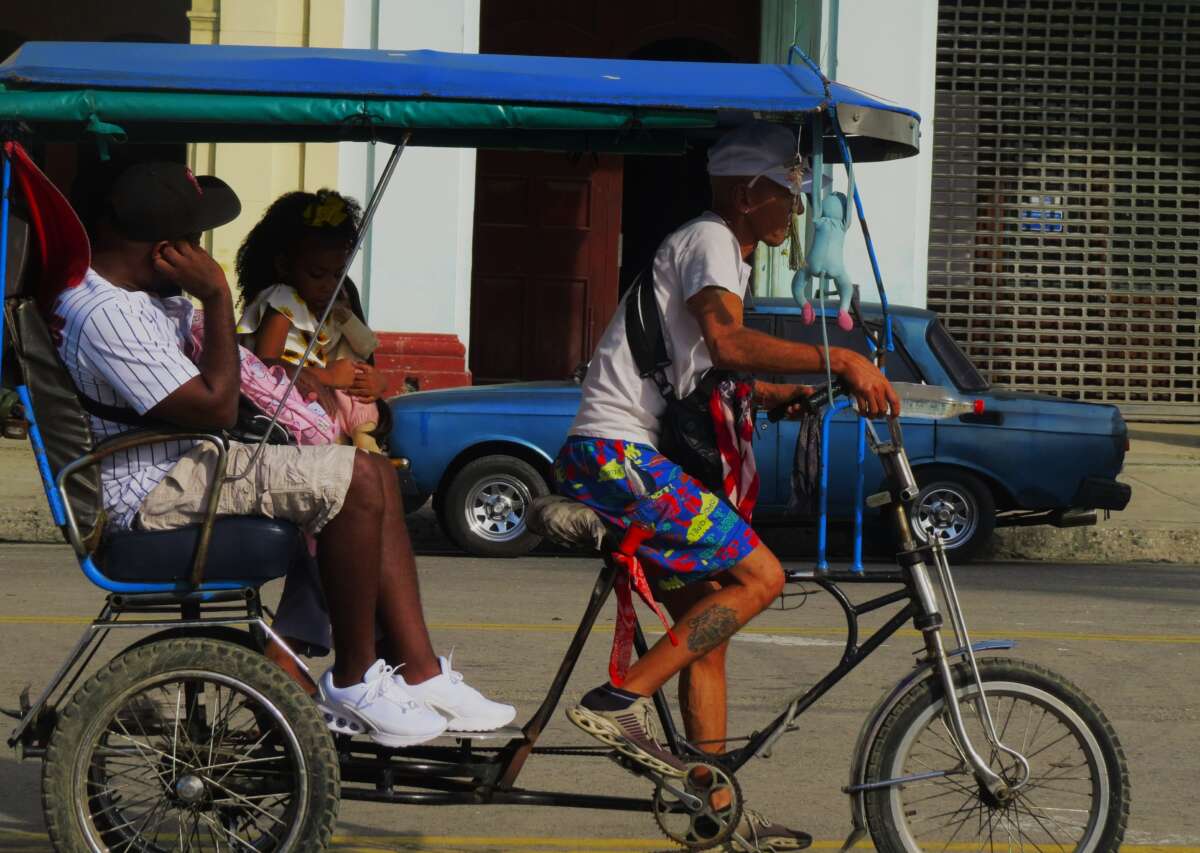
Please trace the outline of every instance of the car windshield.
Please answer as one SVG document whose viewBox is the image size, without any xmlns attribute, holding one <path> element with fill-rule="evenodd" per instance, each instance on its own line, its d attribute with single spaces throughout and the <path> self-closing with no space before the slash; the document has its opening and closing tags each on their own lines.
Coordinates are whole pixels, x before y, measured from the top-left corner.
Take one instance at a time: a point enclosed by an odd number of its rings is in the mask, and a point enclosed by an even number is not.
<svg viewBox="0 0 1200 853">
<path fill-rule="evenodd" d="M 942 364 L 958 389 L 965 392 L 981 392 L 989 389 L 990 384 L 981 374 L 939 321 L 935 319 L 929 325 L 927 333 L 927 341 L 930 348 Z"/>
</svg>

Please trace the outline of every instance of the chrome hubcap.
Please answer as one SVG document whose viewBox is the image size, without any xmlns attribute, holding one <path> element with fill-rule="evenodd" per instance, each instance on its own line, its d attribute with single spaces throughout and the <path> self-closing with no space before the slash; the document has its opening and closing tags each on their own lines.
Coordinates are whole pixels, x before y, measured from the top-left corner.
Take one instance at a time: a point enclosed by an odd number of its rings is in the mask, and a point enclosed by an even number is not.
<svg viewBox="0 0 1200 853">
<path fill-rule="evenodd" d="M 949 485 L 936 485 L 927 492 L 918 505 L 915 517 L 916 532 L 927 541 L 936 538 L 947 548 L 955 547 L 971 537 L 978 525 L 978 512 L 973 499 L 965 490 Z"/>
<path fill-rule="evenodd" d="M 467 498 L 465 509 L 467 523 L 472 533 L 482 538 L 496 542 L 510 541 L 525 533 L 525 519 L 532 497 L 526 484 L 515 477 L 504 475 L 495 475 L 477 483 Z"/>
</svg>

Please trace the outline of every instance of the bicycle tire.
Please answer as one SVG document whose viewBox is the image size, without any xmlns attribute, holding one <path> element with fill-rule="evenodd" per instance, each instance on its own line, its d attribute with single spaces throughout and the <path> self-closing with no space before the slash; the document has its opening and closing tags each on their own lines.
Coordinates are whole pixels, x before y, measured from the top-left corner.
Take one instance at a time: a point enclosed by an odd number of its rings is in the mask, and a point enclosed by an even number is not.
<svg viewBox="0 0 1200 853">
<path fill-rule="evenodd" d="M 339 764 L 333 741 L 310 697 L 264 656 L 231 643 L 205 638 L 175 638 L 134 647 L 112 659 L 75 692 L 60 717 L 49 744 L 43 769 L 42 804 L 50 840 L 59 853 L 82 853 L 105 848 L 158 849 L 161 838 L 184 832 L 186 821 L 218 838 L 228 833 L 220 848 L 231 847 L 233 814 L 268 813 L 280 838 L 241 840 L 241 845 L 279 853 L 319 853 L 327 848 L 335 825 L 340 795 Z M 159 737 L 181 737 L 187 744 L 167 751 Z M 123 776 L 125 785 L 148 779 L 141 789 L 112 787 Z M 151 808 L 162 811 L 157 823 L 144 815 Z M 268 794 L 249 793 L 244 785 L 260 785 Z M 268 809 L 269 797 L 280 799 L 277 814 Z M 184 784 L 191 785 L 195 800 L 182 796 Z M 173 709 L 166 685 L 177 685 Z M 244 721 L 246 734 L 235 731 L 234 720 Z M 166 703 L 150 698 L 166 694 Z"/>
<path fill-rule="evenodd" d="M 868 755 L 866 783 L 949 769 L 926 758 L 942 752 L 945 765 L 956 759 L 961 769 L 943 776 L 867 791 L 865 802 L 869 830 L 879 853 L 914 853 L 955 843 L 999 843 L 1003 849 L 1046 849 L 1054 844 L 1037 838 L 1058 836 L 1056 849 L 1069 849 L 1072 843 L 1078 853 L 1109 853 L 1118 849 L 1126 831 L 1131 806 L 1127 762 L 1114 729 L 1098 706 L 1070 681 L 1042 667 L 1014 659 L 992 658 L 979 660 L 980 675 L 1001 739 L 1030 759 L 1030 781 L 1010 804 L 996 804 L 983 792 L 971 773 L 951 751 L 954 745 L 932 727 L 943 724 L 944 689 L 939 677 L 928 678 L 913 686 L 893 708 L 872 743 Z M 953 675 L 963 712 L 979 754 L 988 755 L 973 697 L 977 692 L 967 664 L 953 666 Z M 1075 766 L 1059 756 L 1074 745 L 1079 748 L 1087 776 L 1074 776 Z M 1017 763 L 992 749 L 989 762 L 994 770 L 1011 772 Z M 1049 716 L 1065 732 L 1058 740 L 1041 745 L 1056 729 L 1041 730 Z M 1021 705 L 1030 706 L 1020 740 L 1017 735 Z M 1049 796 L 1073 805 L 1045 807 Z M 918 739 L 927 731 L 934 745 L 923 748 Z M 1031 738 L 1030 727 L 1035 709 L 1041 713 Z M 944 826 L 933 826 L 931 822 L 949 816 Z M 1068 837 L 1078 821 L 1079 838 Z M 923 843 L 921 835 L 941 833 Z M 937 811 L 958 804 L 950 813 Z M 1035 790 L 1042 802 L 1033 800 Z"/>
</svg>

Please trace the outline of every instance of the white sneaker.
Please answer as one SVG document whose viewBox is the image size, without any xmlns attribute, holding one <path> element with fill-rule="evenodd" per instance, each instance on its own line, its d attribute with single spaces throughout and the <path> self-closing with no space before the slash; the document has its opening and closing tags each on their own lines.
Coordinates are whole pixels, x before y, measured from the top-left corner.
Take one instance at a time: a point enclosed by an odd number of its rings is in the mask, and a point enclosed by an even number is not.
<svg viewBox="0 0 1200 853">
<path fill-rule="evenodd" d="M 395 669 L 380 658 L 366 673 L 363 682 L 342 688 L 333 686 L 332 670 L 326 671 L 319 680 L 319 705 L 328 727 L 335 732 L 353 735 L 365 734 L 377 743 L 391 747 L 409 746 L 423 743 L 441 735 L 446 730 L 446 719 L 414 697 L 403 686 L 404 682 L 395 673 Z"/>
<path fill-rule="evenodd" d="M 513 706 L 491 701 L 465 683 L 462 675 L 451 668 L 452 654 L 450 659 L 438 656 L 441 674 L 419 684 L 408 684 L 396 673 L 392 678 L 398 681 L 408 693 L 447 718 L 449 730 L 471 732 L 491 731 L 505 726 L 515 718 L 516 710 Z"/>
</svg>

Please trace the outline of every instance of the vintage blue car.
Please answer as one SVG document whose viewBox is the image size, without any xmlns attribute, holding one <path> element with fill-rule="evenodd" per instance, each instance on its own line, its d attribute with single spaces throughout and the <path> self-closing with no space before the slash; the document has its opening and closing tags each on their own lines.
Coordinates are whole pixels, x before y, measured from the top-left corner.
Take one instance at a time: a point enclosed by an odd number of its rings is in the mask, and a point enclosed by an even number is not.
<svg viewBox="0 0 1200 853">
<path fill-rule="evenodd" d="M 983 401 L 983 411 L 943 421 L 903 418 L 904 440 L 921 489 L 916 515 L 917 535 L 939 537 L 956 561 L 968 560 L 989 539 L 996 525 L 1054 524 L 1061 526 L 1094 523 L 1097 509 L 1123 510 L 1129 499 L 1129 487 L 1116 481 L 1128 446 L 1126 425 L 1117 407 L 991 388 L 931 311 L 909 308 L 892 308 L 896 352 L 887 365 L 892 380 L 942 385 Z M 463 549 L 476 555 L 511 556 L 525 554 L 540 542 L 524 523 L 529 501 L 552 490 L 551 465 L 576 412 L 580 394 L 578 382 L 568 380 L 473 387 L 407 394 L 390 401 L 395 422 L 390 438 L 391 455 L 408 480 L 406 500 L 411 510 L 431 496 L 441 527 Z M 789 511 L 793 461 L 799 426 L 794 420 L 773 424 L 760 412 L 755 453 L 762 481 L 756 522 L 811 523 Z M 854 414 L 845 410 L 834 417 L 831 432 L 830 519 L 849 519 L 853 516 Z M 819 342 L 820 325 L 804 325 L 792 300 L 761 299 L 746 311 L 746 325 L 792 340 Z M 858 330 L 848 333 L 829 323 L 829 343 L 866 352 L 866 337 Z M 867 495 L 883 480 L 876 457 L 868 453 L 865 483 Z M 768 380 L 816 384 L 823 376 L 762 377 Z M 865 323 L 880 323 L 879 309 L 864 305 Z"/>
</svg>

